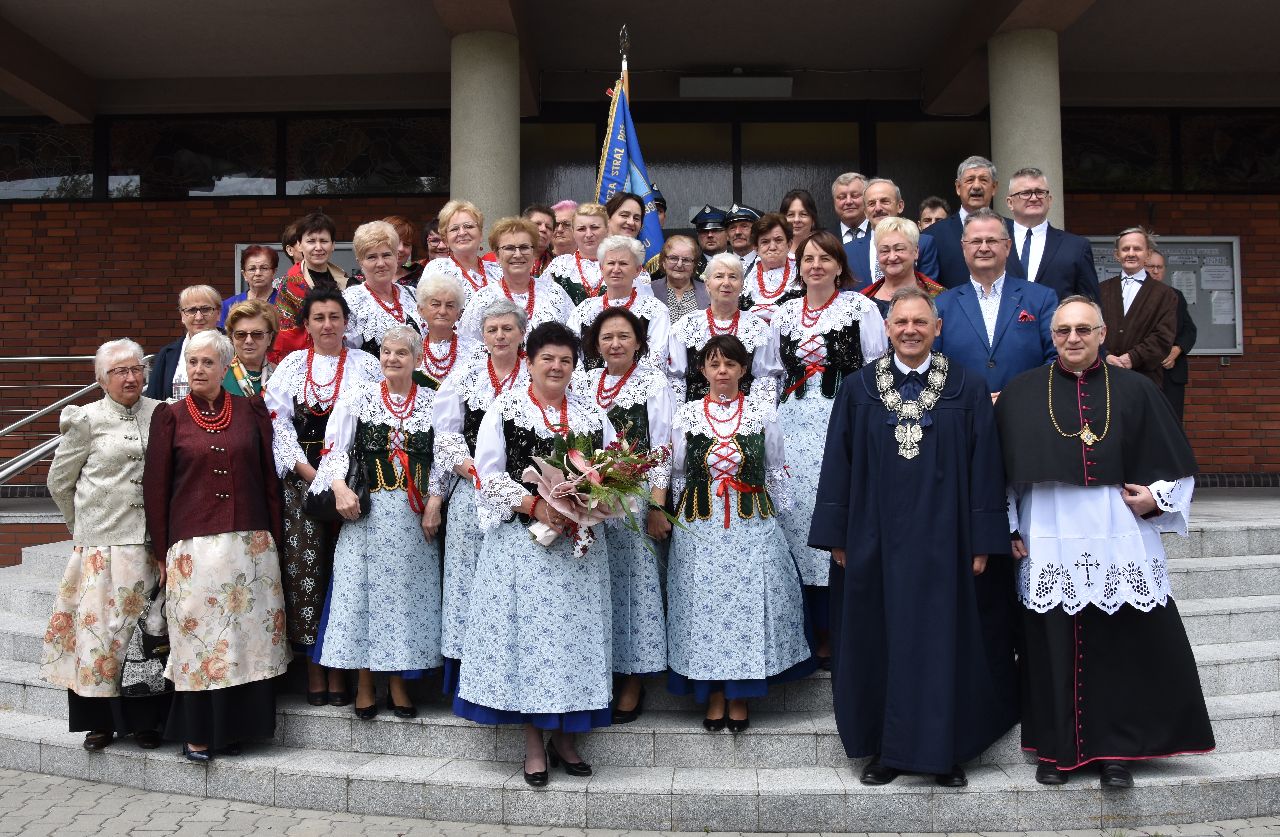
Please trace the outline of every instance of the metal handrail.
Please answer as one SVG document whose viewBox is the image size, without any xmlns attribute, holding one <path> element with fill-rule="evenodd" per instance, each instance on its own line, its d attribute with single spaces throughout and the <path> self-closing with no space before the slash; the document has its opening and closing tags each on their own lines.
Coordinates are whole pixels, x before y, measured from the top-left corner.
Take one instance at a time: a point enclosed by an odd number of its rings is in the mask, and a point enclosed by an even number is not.
<svg viewBox="0 0 1280 837">
<path fill-rule="evenodd" d="M 0 468 L 0 485 L 4 484 L 29 467 L 42 459 L 56 448 L 63 437 L 59 434 L 41 443 L 4 463 Z"/>
<path fill-rule="evenodd" d="M 14 431 L 72 403 L 97 388 L 99 384 L 95 382 L 84 387 L 74 393 L 32 413 L 8 426 L 0 430 L 0 439 Z"/>
</svg>

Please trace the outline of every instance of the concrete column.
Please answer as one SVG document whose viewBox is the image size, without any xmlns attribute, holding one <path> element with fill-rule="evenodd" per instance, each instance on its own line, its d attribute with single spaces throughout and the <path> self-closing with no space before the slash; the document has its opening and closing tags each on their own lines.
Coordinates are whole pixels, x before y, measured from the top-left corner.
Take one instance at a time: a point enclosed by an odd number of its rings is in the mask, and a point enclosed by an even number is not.
<svg viewBox="0 0 1280 837">
<path fill-rule="evenodd" d="M 1002 214 L 1007 213 L 1003 199 L 1010 174 L 1023 167 L 1033 166 L 1044 171 L 1054 198 L 1050 214 L 1050 222 L 1060 228 L 1064 227 L 1064 196 L 1061 115 L 1057 32 L 1046 29 L 1027 29 L 999 33 L 988 41 L 989 86 L 992 157 L 997 166 L 1002 188 L 995 205 Z"/>
<path fill-rule="evenodd" d="M 520 208 L 520 145 L 519 44 L 515 35 L 499 32 L 468 32 L 453 36 L 451 43 L 451 102 L 450 197 L 470 200 L 480 208 L 489 222 L 500 217 L 518 215 Z"/>
</svg>

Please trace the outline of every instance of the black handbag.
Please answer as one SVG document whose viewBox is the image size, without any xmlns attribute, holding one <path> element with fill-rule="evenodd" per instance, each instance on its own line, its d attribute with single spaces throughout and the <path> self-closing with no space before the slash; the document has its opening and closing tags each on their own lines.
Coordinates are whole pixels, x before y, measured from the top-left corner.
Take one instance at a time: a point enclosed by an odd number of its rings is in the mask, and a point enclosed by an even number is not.
<svg viewBox="0 0 1280 837">
<path fill-rule="evenodd" d="M 155 626 L 147 628 L 162 588 L 158 587 L 141 612 L 127 648 L 121 668 L 120 694 L 124 697 L 147 697 L 163 694 L 173 689 L 173 684 L 163 676 L 170 650 L 170 644 L 161 604 L 159 618 Z"/>
<path fill-rule="evenodd" d="M 303 513 L 315 519 L 327 522 L 349 522 L 337 511 L 333 488 L 329 486 L 319 493 L 306 492 L 303 501 Z M 347 487 L 356 494 L 359 502 L 359 513 L 357 519 L 361 518 L 368 514 L 371 504 L 368 480 L 362 457 L 354 451 L 349 456 L 349 466 L 345 481 Z"/>
</svg>

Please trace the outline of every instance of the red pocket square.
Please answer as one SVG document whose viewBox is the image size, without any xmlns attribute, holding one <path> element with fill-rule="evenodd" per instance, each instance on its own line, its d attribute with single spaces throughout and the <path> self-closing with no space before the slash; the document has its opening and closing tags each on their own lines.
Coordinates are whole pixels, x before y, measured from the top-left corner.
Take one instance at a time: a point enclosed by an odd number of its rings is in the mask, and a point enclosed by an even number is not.
<svg viewBox="0 0 1280 837">
<path fill-rule="evenodd" d="M 1034 322 L 1037 318 L 1024 309 L 1020 313 L 1018 316 L 1018 322 Z"/>
</svg>

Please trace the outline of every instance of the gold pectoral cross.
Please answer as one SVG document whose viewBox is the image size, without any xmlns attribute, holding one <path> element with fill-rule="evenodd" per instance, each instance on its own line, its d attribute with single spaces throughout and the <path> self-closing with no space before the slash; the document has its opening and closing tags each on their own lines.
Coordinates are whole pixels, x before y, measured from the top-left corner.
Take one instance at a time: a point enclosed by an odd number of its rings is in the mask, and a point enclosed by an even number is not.
<svg viewBox="0 0 1280 837">
<path fill-rule="evenodd" d="M 1092 446 L 1098 441 L 1099 437 L 1095 434 L 1087 421 L 1086 420 L 1079 434 L 1081 441 L 1088 446 Z"/>
</svg>

